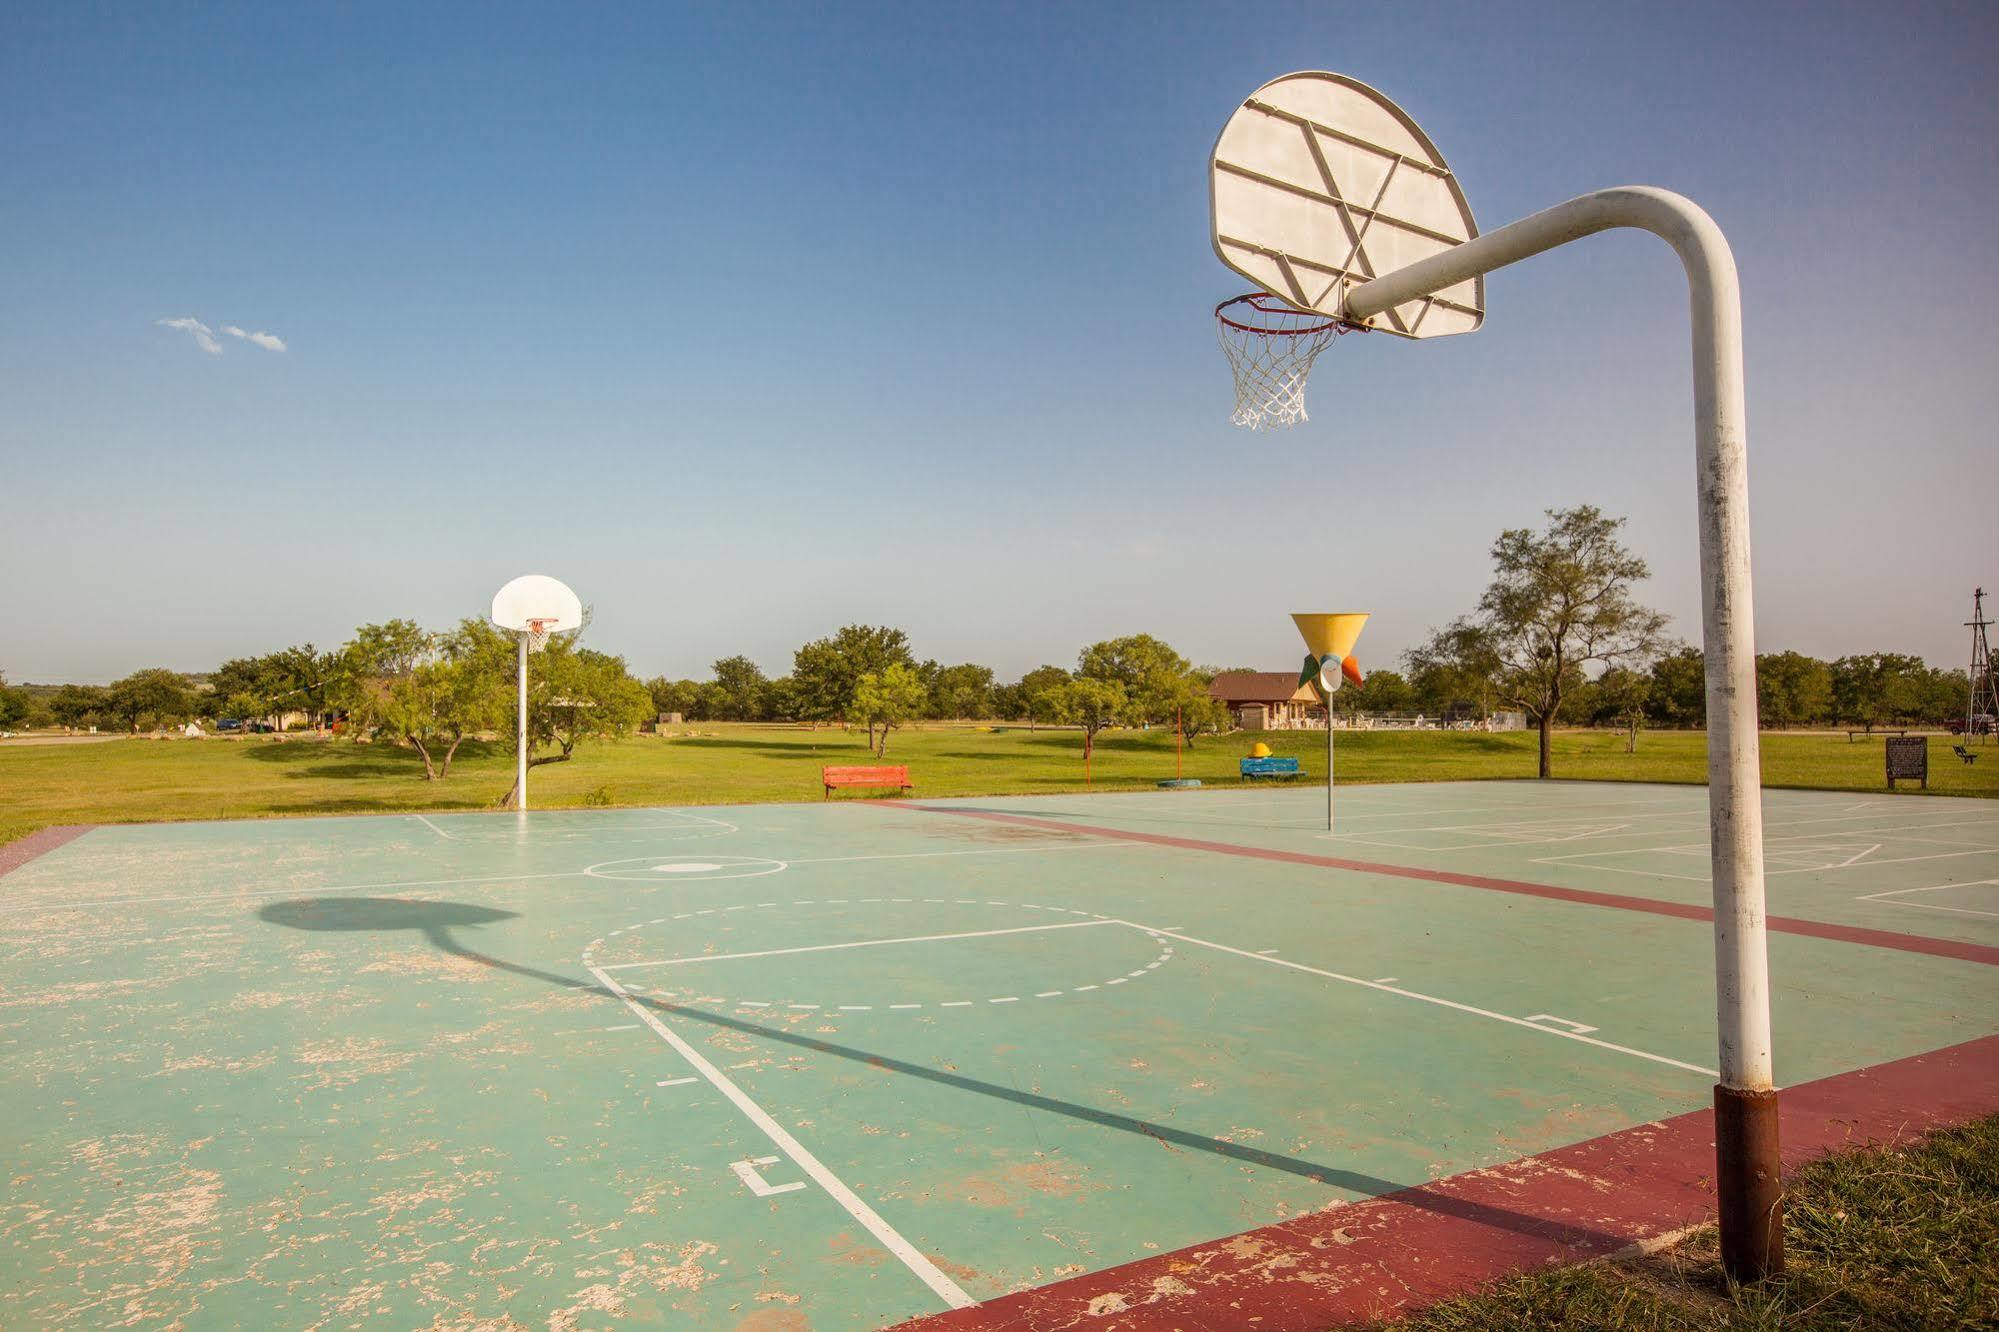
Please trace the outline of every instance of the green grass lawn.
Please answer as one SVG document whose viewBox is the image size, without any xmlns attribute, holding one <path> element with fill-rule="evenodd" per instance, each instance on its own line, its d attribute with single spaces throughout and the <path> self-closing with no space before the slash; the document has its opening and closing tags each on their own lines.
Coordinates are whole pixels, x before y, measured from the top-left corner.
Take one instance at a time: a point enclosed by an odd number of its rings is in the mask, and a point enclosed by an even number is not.
<svg viewBox="0 0 1999 1332">
<path fill-rule="evenodd" d="M 72 745 L 0 744 L 0 842 L 52 824 L 492 808 L 512 783 L 512 761 L 502 744 L 467 744 L 447 780 L 427 782 L 413 750 L 334 739 L 247 737 L 238 739 L 124 740 Z M 574 761 L 535 769 L 530 786 L 536 807 L 760 802 L 818 798 L 820 765 L 871 761 L 859 733 L 784 725 L 706 725 L 580 749 Z M 919 796 L 1055 793 L 1084 788 L 1081 740 L 1075 731 L 960 727 L 897 730 L 885 761 L 909 764 Z M 1531 777 L 1535 766 L 1533 733 L 1355 732 L 1338 735 L 1340 781 L 1356 783 Z M 1636 754 L 1626 755 L 1619 734 L 1569 731 L 1556 736 L 1555 774 L 1572 780 L 1703 781 L 1705 736 L 1677 731 L 1641 734 Z M 1764 736 L 1764 774 L 1771 786 L 1882 790 L 1882 741 L 1772 732 Z M 1237 761 L 1258 738 L 1302 760 L 1307 781 L 1323 781 L 1323 733 L 1275 732 L 1203 738 L 1184 754 L 1184 774 L 1212 785 L 1238 785 Z M 1118 731 L 1100 736 L 1091 772 L 1097 789 L 1136 789 L 1175 775 L 1173 737 L 1167 732 Z M 1931 740 L 1932 792 L 1999 797 L 1999 746 L 1980 743 L 1981 761 L 1968 767 L 1953 757 L 1947 739 Z"/>
<path fill-rule="evenodd" d="M 1786 1276 L 1761 1288 L 1732 1287 L 1720 1271 L 1716 1232 L 1706 1227 L 1672 1250 L 1627 1261 L 1603 1262 L 1513 1278 L 1479 1294 L 1441 1304 L 1408 1320 L 1376 1325 L 1384 1332 L 1690 1332 L 1853 1332 L 1863 1329 L 1939 1330 L 1999 1327 L 1999 1117 L 1941 1133 L 1899 1150 L 1866 1150 L 1829 1157 L 1797 1171 L 1787 1186 Z"/>
</svg>

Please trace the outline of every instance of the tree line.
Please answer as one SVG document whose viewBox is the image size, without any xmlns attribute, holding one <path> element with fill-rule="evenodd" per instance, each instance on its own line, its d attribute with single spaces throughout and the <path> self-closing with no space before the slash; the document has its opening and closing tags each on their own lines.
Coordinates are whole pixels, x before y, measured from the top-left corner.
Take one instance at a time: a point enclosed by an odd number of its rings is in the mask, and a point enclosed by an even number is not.
<svg viewBox="0 0 1999 1332">
<path fill-rule="evenodd" d="M 678 714 L 688 722 L 731 721 L 839 722 L 864 728 L 874 754 L 884 754 L 891 731 L 911 721 L 998 719 L 1078 727 L 1088 754 L 1101 730 L 1118 725 L 1178 725 L 1188 739 L 1227 727 L 1228 713 L 1206 691 L 1218 668 L 1196 666 L 1160 639 L 1143 633 L 1096 643 L 1082 650 L 1074 670 L 1044 664 L 1011 683 L 999 683 L 992 668 L 974 663 L 946 664 L 916 658 L 905 631 L 893 627 L 855 624 L 795 649 L 791 673 L 771 679 L 756 663 L 741 655 L 715 661 L 711 680 L 654 678 L 646 684 L 660 714 Z"/>
<path fill-rule="evenodd" d="M 536 762 L 562 761 L 582 736 L 624 734 L 654 713 L 702 721 L 838 722 L 862 727 L 878 756 L 896 728 L 917 720 L 1000 719 L 1079 728 L 1087 755 L 1100 731 L 1113 726 L 1176 725 L 1187 739 L 1228 727 L 1228 713 L 1207 691 L 1219 668 L 1196 666 L 1156 636 L 1140 634 L 1089 644 L 1071 668 L 1045 664 L 1006 684 L 986 665 L 919 660 L 899 627 L 853 624 L 796 648 L 789 673 L 773 678 L 743 654 L 716 660 L 711 679 L 634 679 L 622 659 L 579 646 L 579 633 L 555 636 L 536 667 L 529 715 Z M 1493 579 L 1473 610 L 1433 632 L 1401 661 L 1333 697 L 1336 712 L 1482 719 L 1505 707 L 1521 710 L 1540 732 L 1541 774 L 1549 772 L 1549 734 L 1556 725 L 1622 726 L 1632 747 L 1642 726 L 1700 727 L 1706 723 L 1702 652 L 1669 637 L 1666 616 L 1637 602 L 1632 590 L 1650 571 L 1621 541 L 1622 520 L 1585 505 L 1547 513 L 1543 530 L 1507 529 L 1492 545 Z M 136 672 L 106 687 L 8 688 L 0 677 L 0 725 L 159 726 L 190 718 L 302 716 L 315 727 L 337 712 L 360 735 L 380 735 L 414 747 L 440 778 L 467 736 L 511 730 L 515 642 L 480 619 L 467 619 L 445 632 L 427 632 L 406 619 L 361 627 L 341 648 L 323 652 L 308 644 L 229 662 L 196 679 L 160 667 Z M 1900 653 L 1865 653 L 1824 661 L 1791 651 L 1758 657 L 1758 705 L 1767 727 L 1933 725 L 1962 714 L 1966 676 Z"/>
</svg>

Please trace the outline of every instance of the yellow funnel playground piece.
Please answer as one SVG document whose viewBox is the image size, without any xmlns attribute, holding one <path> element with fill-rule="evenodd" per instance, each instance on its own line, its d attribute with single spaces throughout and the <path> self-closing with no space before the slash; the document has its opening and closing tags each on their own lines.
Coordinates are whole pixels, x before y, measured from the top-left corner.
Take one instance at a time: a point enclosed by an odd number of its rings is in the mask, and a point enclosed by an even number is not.
<svg viewBox="0 0 1999 1332">
<path fill-rule="evenodd" d="M 1296 614 L 1292 616 L 1311 654 L 1322 661 L 1329 658 L 1342 661 L 1350 656 L 1370 613 Z"/>
<path fill-rule="evenodd" d="M 1251 758 L 1265 758 L 1271 756 L 1271 750 L 1265 742 L 1257 742 L 1251 747 L 1250 754 Z"/>
<path fill-rule="evenodd" d="M 1363 676 L 1351 652 L 1370 613 L 1298 614 L 1292 616 L 1309 650 L 1299 684 L 1309 684 L 1322 701 L 1340 688 L 1343 678 L 1359 685 Z"/>
</svg>

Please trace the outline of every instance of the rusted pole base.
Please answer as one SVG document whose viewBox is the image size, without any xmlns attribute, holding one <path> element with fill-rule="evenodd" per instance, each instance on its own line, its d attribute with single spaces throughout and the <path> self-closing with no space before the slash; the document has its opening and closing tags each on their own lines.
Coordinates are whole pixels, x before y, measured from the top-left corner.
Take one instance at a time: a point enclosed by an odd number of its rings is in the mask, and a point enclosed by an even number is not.
<svg viewBox="0 0 1999 1332">
<path fill-rule="evenodd" d="M 1749 1283 L 1783 1273 L 1783 1213 L 1777 1091 L 1738 1090 L 1717 1084 L 1714 1097 L 1721 1254 L 1724 1270 L 1732 1280 Z"/>
</svg>

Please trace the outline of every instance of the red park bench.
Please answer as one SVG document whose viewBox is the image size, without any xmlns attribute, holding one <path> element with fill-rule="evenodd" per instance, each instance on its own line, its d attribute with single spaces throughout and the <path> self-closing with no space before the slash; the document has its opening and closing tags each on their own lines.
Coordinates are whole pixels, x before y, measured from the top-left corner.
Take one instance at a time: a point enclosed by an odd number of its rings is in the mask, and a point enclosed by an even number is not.
<svg viewBox="0 0 1999 1332">
<path fill-rule="evenodd" d="M 880 765 L 876 766 L 827 766 L 822 768 L 822 779 L 826 796 L 830 797 L 836 787 L 860 787 L 893 788 L 906 791 L 912 788 L 907 765 Z"/>
</svg>

